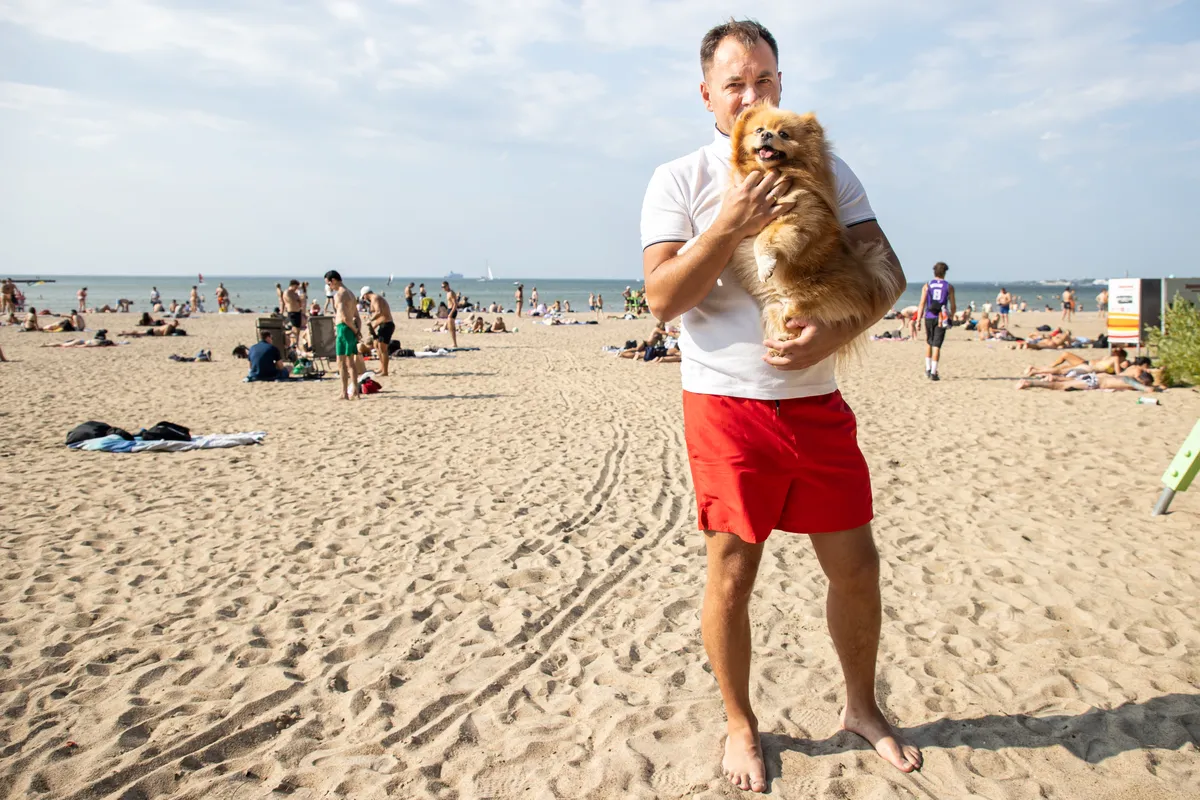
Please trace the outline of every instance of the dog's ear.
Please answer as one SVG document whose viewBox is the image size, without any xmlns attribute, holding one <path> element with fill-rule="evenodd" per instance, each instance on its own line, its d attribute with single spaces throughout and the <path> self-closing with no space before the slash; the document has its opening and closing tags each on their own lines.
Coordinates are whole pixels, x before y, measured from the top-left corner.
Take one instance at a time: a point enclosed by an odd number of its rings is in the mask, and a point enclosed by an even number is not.
<svg viewBox="0 0 1200 800">
<path fill-rule="evenodd" d="M 825 136 L 824 130 L 814 113 L 810 112 L 800 115 L 799 120 L 803 131 L 806 135 L 818 138 L 823 140 Z"/>
</svg>

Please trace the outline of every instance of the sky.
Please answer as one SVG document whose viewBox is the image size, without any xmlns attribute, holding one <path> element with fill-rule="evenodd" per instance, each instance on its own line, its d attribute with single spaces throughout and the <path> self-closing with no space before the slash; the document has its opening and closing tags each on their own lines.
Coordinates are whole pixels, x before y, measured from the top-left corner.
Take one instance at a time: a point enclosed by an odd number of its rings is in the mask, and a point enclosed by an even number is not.
<svg viewBox="0 0 1200 800">
<path fill-rule="evenodd" d="M 641 275 L 638 216 L 653 168 L 711 142 L 712 119 L 699 98 L 698 44 L 706 29 L 732 16 L 757 18 L 779 40 L 784 108 L 818 113 L 837 151 L 857 174 L 910 279 L 921 279 L 939 259 L 962 281 L 1200 274 L 1194 231 L 1200 202 L 1200 3 L 1147 0 L 1006 0 L 1002 4 L 927 0 L 732 3 L 688 0 L 0 0 L 0 271 L 13 274 L 318 275 L 333 267 L 355 274 L 481 274 L 488 264 L 499 277 L 632 278 Z"/>
</svg>

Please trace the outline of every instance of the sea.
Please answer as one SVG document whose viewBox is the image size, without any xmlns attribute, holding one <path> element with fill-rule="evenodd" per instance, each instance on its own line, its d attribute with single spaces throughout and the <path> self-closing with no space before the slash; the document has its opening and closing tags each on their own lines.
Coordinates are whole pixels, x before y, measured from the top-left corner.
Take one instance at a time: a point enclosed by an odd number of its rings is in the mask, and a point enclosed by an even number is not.
<svg viewBox="0 0 1200 800">
<path fill-rule="evenodd" d="M 13 279 L 37 281 L 19 284 L 28 305 L 60 314 L 76 307 L 76 292 L 86 286 L 88 307 L 115 306 L 118 299 L 131 299 L 135 311 L 150 310 L 150 290 L 156 286 L 166 306 L 173 299 L 185 303 L 193 285 L 197 286 L 206 310 L 215 310 L 214 292 L 219 282 L 229 290 L 234 307 L 258 313 L 270 312 L 278 306 L 275 284 L 287 285 L 288 278 L 205 275 L 203 284 L 192 278 L 176 276 L 77 276 L 59 275 L 43 277 L 14 274 Z M 517 283 L 523 283 L 527 305 L 535 287 L 542 302 L 568 301 L 573 311 L 586 310 L 589 293 L 601 294 L 606 311 L 616 311 L 622 307 L 621 294 L 628 286 L 639 290 L 640 282 L 606 279 L 579 279 L 497 278 L 493 280 L 469 277 L 449 279 L 453 289 L 472 301 L 487 305 L 496 300 L 511 310 Z M 1067 285 L 1074 287 L 1085 311 L 1096 311 L 1095 297 L 1105 284 L 1090 279 L 1068 282 L 972 282 L 954 283 L 959 308 L 974 302 L 977 309 L 985 303 L 993 303 L 1002 286 L 1033 310 L 1059 309 L 1059 295 Z M 345 276 L 345 284 L 357 294 L 365 285 L 390 300 L 394 307 L 402 307 L 403 287 L 410 281 L 425 284 L 429 296 L 439 299 L 442 277 L 398 276 Z M 895 307 L 918 304 L 922 284 L 911 283 Z M 320 275 L 309 279 L 309 298 L 324 303 L 324 284 Z"/>
</svg>

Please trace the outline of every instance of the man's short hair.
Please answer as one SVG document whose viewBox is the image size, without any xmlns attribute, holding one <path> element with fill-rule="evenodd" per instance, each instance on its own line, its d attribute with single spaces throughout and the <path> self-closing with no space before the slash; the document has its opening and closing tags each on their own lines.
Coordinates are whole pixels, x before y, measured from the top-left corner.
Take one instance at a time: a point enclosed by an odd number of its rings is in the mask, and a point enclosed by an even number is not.
<svg viewBox="0 0 1200 800">
<path fill-rule="evenodd" d="M 947 263 L 942 262 L 937 262 L 932 269 L 936 278 L 944 278 L 948 269 Z"/>
<path fill-rule="evenodd" d="M 271 339 L 273 334 L 268 330 L 264 330 L 260 332 L 260 337 L 262 341 L 267 341 Z"/>
<path fill-rule="evenodd" d="M 728 21 L 714 27 L 707 32 L 701 41 L 700 56 L 702 72 L 706 77 L 717 49 L 724 39 L 732 37 L 748 50 L 753 49 L 761 39 L 768 44 L 778 64 L 778 48 L 775 38 L 763 25 L 753 19 L 737 20 L 731 17 Z"/>
<path fill-rule="evenodd" d="M 297 279 L 293 279 L 289 281 L 289 286 L 296 286 L 300 285 L 299 281 Z"/>
<path fill-rule="evenodd" d="M 325 273 L 324 278 L 325 280 L 329 280 L 342 281 L 340 274 L 337 270 L 330 270 Z"/>
</svg>

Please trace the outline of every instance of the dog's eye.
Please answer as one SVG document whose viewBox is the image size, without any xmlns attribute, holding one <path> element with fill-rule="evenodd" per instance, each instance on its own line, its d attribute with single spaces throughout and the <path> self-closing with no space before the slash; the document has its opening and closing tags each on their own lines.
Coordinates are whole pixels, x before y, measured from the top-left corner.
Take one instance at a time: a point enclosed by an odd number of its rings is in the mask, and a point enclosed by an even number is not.
<svg viewBox="0 0 1200 800">
<path fill-rule="evenodd" d="M 781 130 L 779 134 L 781 138 L 786 140 L 791 138 L 787 132 Z"/>
<path fill-rule="evenodd" d="M 755 133 L 762 133 L 764 129 L 761 127 L 760 127 L 755 130 Z"/>
</svg>

